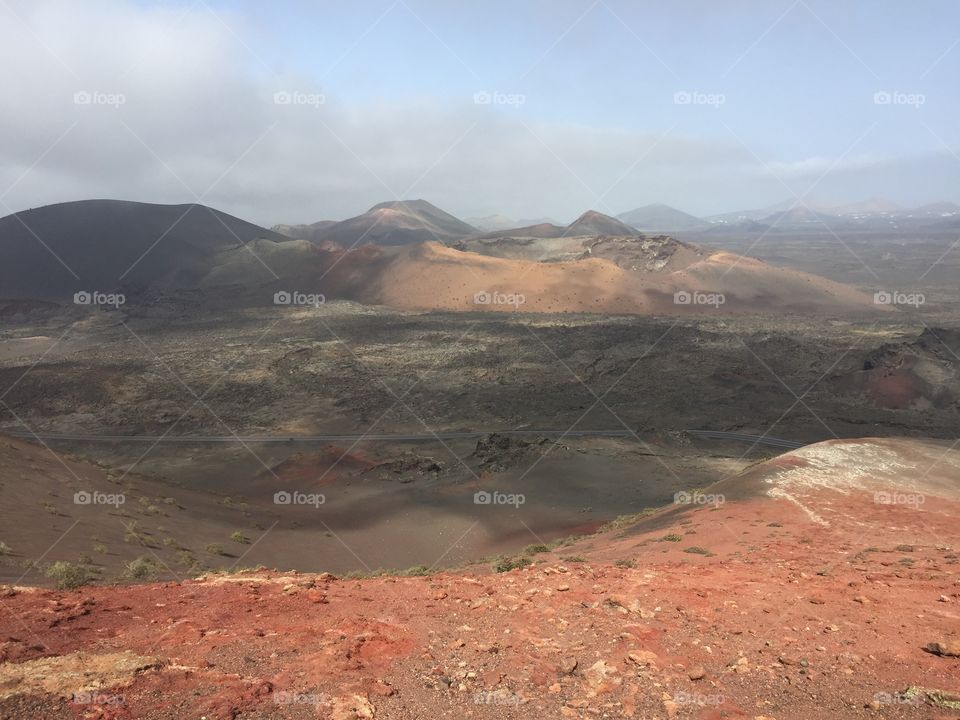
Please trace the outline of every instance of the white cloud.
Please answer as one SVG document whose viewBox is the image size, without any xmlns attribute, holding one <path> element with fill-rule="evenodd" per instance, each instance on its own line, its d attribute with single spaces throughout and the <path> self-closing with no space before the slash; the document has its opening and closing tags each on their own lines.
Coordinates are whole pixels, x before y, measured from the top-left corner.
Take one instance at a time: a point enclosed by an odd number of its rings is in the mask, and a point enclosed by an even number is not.
<svg viewBox="0 0 960 720">
<path fill-rule="evenodd" d="M 264 224 L 346 217 L 394 195 L 424 197 L 462 216 L 499 212 L 515 216 L 551 215 L 567 220 L 589 207 L 612 213 L 660 200 L 703 213 L 779 200 L 786 194 L 754 157 L 724 131 L 709 139 L 537 122 L 513 108 L 473 104 L 472 96 L 451 104 L 423 102 L 347 104 L 305 76 L 269 71 L 229 28 L 244 28 L 241 16 L 216 17 L 202 8 L 185 14 L 182 7 L 143 7 L 114 0 L 78 4 L 54 0 L 14 5 L 15 16 L 0 5 L 0 84 L 5 95 L 0 110 L 0 194 L 43 157 L 2 201 L 13 209 L 85 197 L 116 197 L 157 202 L 189 202 L 212 187 L 203 202 Z M 769 169 L 801 191 L 834 163 L 830 158 L 814 157 L 798 161 L 768 161 Z M 896 161 L 863 155 L 843 160 L 835 172 L 854 182 L 866 173 L 896 169 Z M 76 105 L 73 94 L 82 91 L 122 94 L 122 105 Z M 278 90 L 325 96 L 325 103 L 277 105 L 273 98 Z"/>
</svg>

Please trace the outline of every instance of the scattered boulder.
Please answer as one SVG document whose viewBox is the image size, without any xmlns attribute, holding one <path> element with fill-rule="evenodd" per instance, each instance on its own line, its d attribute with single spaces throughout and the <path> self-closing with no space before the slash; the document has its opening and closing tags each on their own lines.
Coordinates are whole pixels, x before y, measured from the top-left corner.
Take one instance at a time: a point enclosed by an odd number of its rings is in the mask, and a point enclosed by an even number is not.
<svg viewBox="0 0 960 720">
<path fill-rule="evenodd" d="M 932 654 L 943 657 L 960 657 L 960 640 L 949 640 L 951 641 L 931 642 L 925 646 L 924 650 Z"/>
</svg>

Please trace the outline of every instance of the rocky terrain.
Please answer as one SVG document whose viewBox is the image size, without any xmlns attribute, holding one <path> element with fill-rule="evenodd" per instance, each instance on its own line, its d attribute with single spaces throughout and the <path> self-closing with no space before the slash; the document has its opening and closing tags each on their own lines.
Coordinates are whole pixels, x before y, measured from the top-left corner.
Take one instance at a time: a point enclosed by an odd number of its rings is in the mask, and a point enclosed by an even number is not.
<svg viewBox="0 0 960 720">
<path fill-rule="evenodd" d="M 956 556 L 959 459 L 948 443 L 863 439 L 824 443 L 786 454 L 676 500 L 669 508 L 622 520 L 602 533 L 559 546 L 538 547 L 499 563 L 497 573 L 485 565 L 412 577 L 341 578 L 332 575 L 259 570 L 152 585 L 90 587 L 61 591 L 5 586 L 0 595 L 0 718 L 347 718 L 498 717 L 601 718 L 954 718 L 960 714 L 960 581 Z"/>
<path fill-rule="evenodd" d="M 893 307 L 873 294 L 912 289 L 850 279 L 797 243 L 776 247 L 783 266 L 663 235 L 646 236 L 605 215 L 586 213 L 568 227 L 545 223 L 480 235 L 429 204 L 387 203 L 349 221 L 265 230 L 200 206 L 187 206 L 188 234 L 171 245 L 184 257 L 147 253 L 121 303 L 71 303 L 72 282 L 55 276 L 40 295 L 0 299 L 0 718 L 242 718 L 607 717 L 784 720 L 815 717 L 960 717 L 956 551 L 960 468 L 956 448 L 960 368 L 955 290 L 937 270 L 923 281 L 933 307 Z M 142 207 L 97 203 L 80 207 L 86 243 Z M 112 261 L 143 252 L 150 223 Z M 104 288 L 117 267 L 89 258 Z M 59 207 L 37 210 L 44 219 L 79 210 Z M 149 206 L 157 223 L 177 208 Z M 942 246 L 917 245 L 935 260 Z M 889 243 L 870 252 L 900 252 Z"/>
</svg>

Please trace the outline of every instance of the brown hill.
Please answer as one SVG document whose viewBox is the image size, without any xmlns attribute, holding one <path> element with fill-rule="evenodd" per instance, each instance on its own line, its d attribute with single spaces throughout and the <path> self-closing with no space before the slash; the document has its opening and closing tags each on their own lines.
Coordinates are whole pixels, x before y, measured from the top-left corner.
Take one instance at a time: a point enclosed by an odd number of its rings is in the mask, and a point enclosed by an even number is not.
<svg viewBox="0 0 960 720">
<path fill-rule="evenodd" d="M 424 200 L 417 200 L 384 202 L 373 207 L 366 213 L 320 229 L 310 239 L 315 242 L 328 241 L 345 248 L 363 244 L 390 245 L 399 245 L 429 241 L 445 242 L 476 234 L 476 229 Z"/>
<path fill-rule="evenodd" d="M 587 236 L 608 236 L 633 237 L 639 234 L 636 230 L 617 219 L 595 211 L 586 211 L 573 222 L 566 226 L 561 226 L 550 223 L 540 223 L 523 227 L 502 229 L 482 235 L 483 238 L 573 238 Z"/>
<path fill-rule="evenodd" d="M 876 308 L 871 297 L 837 282 L 723 252 L 701 255 L 685 252 L 672 272 L 665 262 L 659 269 L 624 269 L 608 258 L 593 257 L 567 262 L 541 262 L 484 256 L 430 243 L 357 255 L 338 256 L 336 270 L 327 275 L 333 297 L 341 297 L 408 310 L 503 311 L 638 314 L 686 314 L 719 311 L 730 313 L 818 312 L 834 315 L 871 312 Z"/>
</svg>

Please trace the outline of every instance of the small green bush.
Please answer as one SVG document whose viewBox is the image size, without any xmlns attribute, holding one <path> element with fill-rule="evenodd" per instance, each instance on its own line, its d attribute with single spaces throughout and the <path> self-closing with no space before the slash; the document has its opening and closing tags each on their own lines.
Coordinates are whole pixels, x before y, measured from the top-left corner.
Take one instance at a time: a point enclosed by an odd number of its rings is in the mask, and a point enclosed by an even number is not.
<svg viewBox="0 0 960 720">
<path fill-rule="evenodd" d="M 127 578 L 143 581 L 155 579 L 159 572 L 159 568 L 156 560 L 148 556 L 139 556 L 138 558 L 126 564 L 124 573 Z"/>
<path fill-rule="evenodd" d="M 407 576 L 427 576 L 431 574 L 431 572 L 429 568 L 423 565 L 418 565 L 407 569 L 407 570 L 402 573 Z"/>
<path fill-rule="evenodd" d="M 65 590 L 74 589 L 88 584 L 95 579 L 94 575 L 87 567 L 63 561 L 58 561 L 51 564 L 45 571 L 46 576 L 54 581 L 56 589 L 61 590 Z"/>
<path fill-rule="evenodd" d="M 505 557 L 498 560 L 494 567 L 495 571 L 499 573 L 506 572 L 531 565 L 532 563 L 530 559 L 526 557 L 521 556 L 515 558 Z"/>
</svg>

